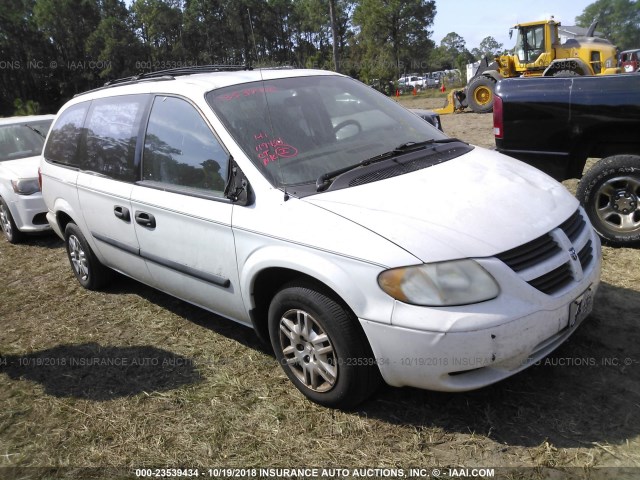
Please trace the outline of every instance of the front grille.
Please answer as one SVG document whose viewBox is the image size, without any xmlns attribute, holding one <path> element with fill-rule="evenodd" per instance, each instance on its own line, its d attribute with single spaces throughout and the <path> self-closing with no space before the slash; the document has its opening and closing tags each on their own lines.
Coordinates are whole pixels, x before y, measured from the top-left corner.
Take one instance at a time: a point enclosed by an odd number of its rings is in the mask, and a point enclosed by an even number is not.
<svg viewBox="0 0 640 480">
<path fill-rule="evenodd" d="M 500 253 L 496 257 L 508 266 L 529 284 L 545 294 L 552 295 L 561 291 L 574 280 L 580 281 L 580 266 L 583 271 L 587 269 L 592 262 L 594 257 L 593 246 L 587 226 L 580 209 L 579 209 L 556 228 L 544 235 L 530 242 L 510 250 Z"/>
<path fill-rule="evenodd" d="M 497 255 L 497 257 L 505 263 L 516 272 L 524 270 L 544 261 L 559 252 L 560 248 L 548 233 L 537 239 L 515 248 Z"/>
<path fill-rule="evenodd" d="M 551 294 L 561 289 L 573 280 L 571 269 L 568 263 L 566 263 L 548 273 L 528 282 L 531 285 L 546 294 Z"/>
<path fill-rule="evenodd" d="M 581 215 L 579 209 L 570 217 L 558 227 L 563 230 L 571 242 L 575 242 L 585 226 L 585 222 Z"/>
<path fill-rule="evenodd" d="M 578 256 L 583 269 L 587 268 L 593 258 L 593 254 L 592 243 L 590 239 L 585 246 L 579 251 Z"/>
</svg>

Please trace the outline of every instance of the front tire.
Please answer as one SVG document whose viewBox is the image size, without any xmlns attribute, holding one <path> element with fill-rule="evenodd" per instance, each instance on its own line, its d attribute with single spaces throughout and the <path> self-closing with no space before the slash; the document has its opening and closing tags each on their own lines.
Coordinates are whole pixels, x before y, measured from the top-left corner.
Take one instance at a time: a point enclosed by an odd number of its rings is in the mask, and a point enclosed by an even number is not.
<svg viewBox="0 0 640 480">
<path fill-rule="evenodd" d="M 469 106 L 475 113 L 487 113 L 492 112 L 495 95 L 495 89 L 496 81 L 491 77 L 483 76 L 472 79 L 467 87 L 466 99 Z"/>
<path fill-rule="evenodd" d="M 630 155 L 617 155 L 600 160 L 582 178 L 577 189 L 576 195 L 584 207 L 596 232 L 600 235 L 605 244 L 618 247 L 633 247 L 640 246 L 640 156 Z"/>
<path fill-rule="evenodd" d="M 83 287 L 89 290 L 97 290 L 108 284 L 112 277 L 113 272 L 102 264 L 97 258 L 77 225 L 73 223 L 69 223 L 65 229 L 65 244 L 68 257 L 72 270 L 78 281 Z"/>
<path fill-rule="evenodd" d="M 16 244 L 20 242 L 24 239 L 24 234 L 18 229 L 9 209 L 4 199 L 0 198 L 0 226 L 7 241 L 12 244 Z"/>
<path fill-rule="evenodd" d="M 268 315 L 270 338 L 276 357 L 289 378 L 300 391 L 313 402 L 329 407 L 347 409 L 359 404 L 372 394 L 379 384 L 380 375 L 366 338 L 352 312 L 330 292 L 310 282 L 294 282 L 281 289 L 272 300 Z"/>
</svg>

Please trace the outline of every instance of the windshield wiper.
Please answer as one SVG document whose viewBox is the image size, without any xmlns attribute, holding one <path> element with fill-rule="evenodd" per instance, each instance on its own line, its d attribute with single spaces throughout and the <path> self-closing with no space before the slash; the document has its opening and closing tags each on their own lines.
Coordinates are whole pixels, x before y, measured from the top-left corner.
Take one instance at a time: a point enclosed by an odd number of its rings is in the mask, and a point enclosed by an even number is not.
<svg viewBox="0 0 640 480">
<path fill-rule="evenodd" d="M 27 124 L 23 124 L 23 126 L 28 128 L 40 136 L 44 139 L 46 138 L 46 135 L 45 135 L 37 129 Z"/>
<path fill-rule="evenodd" d="M 349 171 L 366 166 L 401 155 L 411 152 L 426 148 L 428 145 L 458 142 L 463 142 L 456 138 L 446 138 L 442 139 L 432 139 L 420 142 L 407 142 L 399 145 L 392 150 L 361 161 L 361 162 L 325 173 L 319 176 L 316 182 L 316 192 L 322 192 L 329 188 L 332 179 Z"/>
</svg>

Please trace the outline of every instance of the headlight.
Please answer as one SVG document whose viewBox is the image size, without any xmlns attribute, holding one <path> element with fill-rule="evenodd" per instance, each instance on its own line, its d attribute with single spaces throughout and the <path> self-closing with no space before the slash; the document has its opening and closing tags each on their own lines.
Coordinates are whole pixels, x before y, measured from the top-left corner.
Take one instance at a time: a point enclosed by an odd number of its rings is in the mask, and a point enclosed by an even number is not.
<svg viewBox="0 0 640 480">
<path fill-rule="evenodd" d="M 23 179 L 11 180 L 12 187 L 15 193 L 22 195 L 30 195 L 39 191 L 40 191 L 38 180 L 38 178 L 30 178 L 28 179 Z"/>
<path fill-rule="evenodd" d="M 424 306 L 447 306 L 462 305 L 481 302 L 495 298 L 499 293 L 498 285 L 492 276 L 476 262 L 471 259 L 460 260 L 414 266 L 391 269 L 383 272 L 378 276 L 378 282 L 383 291 L 398 300 L 406 303 Z"/>
</svg>

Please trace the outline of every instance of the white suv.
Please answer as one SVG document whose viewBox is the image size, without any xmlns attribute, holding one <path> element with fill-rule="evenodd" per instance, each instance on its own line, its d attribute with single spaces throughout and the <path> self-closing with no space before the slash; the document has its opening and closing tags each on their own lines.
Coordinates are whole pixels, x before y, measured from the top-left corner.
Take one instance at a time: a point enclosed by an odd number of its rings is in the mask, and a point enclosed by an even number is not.
<svg viewBox="0 0 640 480">
<path fill-rule="evenodd" d="M 19 243 L 26 233 L 51 231 L 46 218 L 46 208 L 41 196 L 38 180 L 38 167 L 46 135 L 55 115 L 36 115 L 4 118 L 0 118 L 0 227 L 6 239 L 11 243 Z"/>
<path fill-rule="evenodd" d="M 255 329 L 260 338 L 269 339 L 279 362 L 295 386 L 311 400 L 329 406 L 348 408 L 369 397 L 381 378 L 391 385 L 460 392 L 492 384 L 530 366 L 566 340 L 589 314 L 599 279 L 601 259 L 600 244 L 578 202 L 559 183 L 535 169 L 497 153 L 449 137 L 383 95 L 353 79 L 326 71 L 278 69 L 203 72 L 204 68 L 160 72 L 126 80 L 76 97 L 61 109 L 47 141 L 41 165 L 44 196 L 52 228 L 65 240 L 69 259 L 78 281 L 89 290 L 103 286 L 114 270 Z"/>
</svg>

